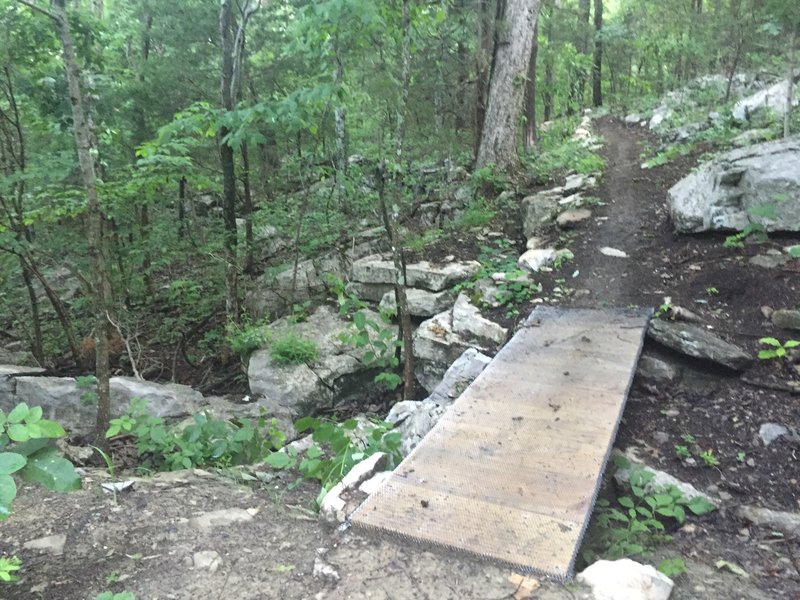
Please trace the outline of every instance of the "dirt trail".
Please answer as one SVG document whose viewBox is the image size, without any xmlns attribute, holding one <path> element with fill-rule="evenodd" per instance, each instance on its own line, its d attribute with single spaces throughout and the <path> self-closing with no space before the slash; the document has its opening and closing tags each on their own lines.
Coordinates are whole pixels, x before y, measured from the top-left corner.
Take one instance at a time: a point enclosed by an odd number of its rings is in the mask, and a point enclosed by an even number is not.
<svg viewBox="0 0 800 600">
<path fill-rule="evenodd" d="M 0 553 L 18 555 L 25 563 L 20 585 L 0 587 L 0 597 L 10 599 L 86 600 L 105 590 L 134 592 L 137 599 L 291 600 L 322 599 L 350 600 L 371 599 L 499 600 L 513 598 L 517 587 L 509 581 L 509 570 L 440 551 L 431 552 L 399 541 L 371 538 L 352 531 L 338 532 L 320 524 L 306 508 L 317 492 L 310 484 L 287 491 L 288 478 L 250 487 L 216 475 L 182 472 L 140 480 L 116 502 L 99 487 L 107 477 L 99 470 L 88 471 L 83 491 L 61 496 L 23 485 L 11 519 L 0 525 Z M 639 156 L 647 133 L 605 118 L 596 125 L 606 141 L 607 172 L 595 194 L 607 204 L 597 208 L 590 224 L 571 233 L 575 261 L 565 269 L 570 287 L 589 292 L 575 295 L 566 304 L 589 306 L 658 305 L 667 292 L 688 303 L 710 284 L 719 288 L 719 306 L 735 328 L 754 328 L 759 322 L 751 314 L 759 299 L 749 296 L 735 305 L 737 282 L 759 277 L 736 261 L 716 260 L 717 242 L 698 255 L 701 242 L 673 238 L 664 207 L 665 190 L 691 167 L 689 161 L 647 172 L 639 170 Z M 786 509 L 794 502 L 789 482 L 799 477 L 789 447 L 775 442 L 768 450 L 748 447 L 760 419 L 798 419 L 797 408 L 791 397 L 764 398 L 723 381 L 708 395 L 686 387 L 655 391 L 634 387 L 620 432 L 620 443 L 642 443 L 657 465 L 699 485 L 715 484 L 744 502 L 763 492 L 765 504 Z M 768 532 L 745 529 L 727 513 L 704 518 L 675 533 L 675 539 L 654 557 L 684 556 L 689 571 L 677 579 L 673 599 L 763 600 L 790 596 L 800 585 L 792 572 L 785 545 L 769 538 Z M 676 463 L 672 446 L 682 433 L 691 433 L 717 450 L 723 462 L 718 470 L 686 470 Z M 533 598 L 547 600 L 582 598 L 574 587 L 545 582 Z M 759 293 L 772 300 L 794 293 L 783 279 L 774 275 L 760 282 Z M 206 528 L 191 519 L 219 510 L 240 519 Z M 47 536 L 64 536 L 61 551 L 26 548 L 26 543 Z M 752 576 L 746 579 L 712 566 L 720 558 L 742 565 Z M 712 256 L 701 271 L 677 272 L 682 260 Z M 755 458 L 760 469 L 741 469 L 734 458 L 738 449 Z M 598 253 L 604 245 L 625 251 L 630 258 L 611 258 Z M 313 574 L 320 558 L 331 566 L 336 575 Z"/>
<path fill-rule="evenodd" d="M 608 164 L 598 189 L 590 193 L 599 198 L 606 205 L 595 208 L 592 223 L 588 228 L 576 232 L 572 248 L 581 271 L 572 284 L 591 293 L 577 296 L 573 304 L 583 306 L 606 306 L 624 307 L 630 304 L 656 306 L 660 304 L 663 290 L 658 272 L 659 267 L 657 254 L 667 250 L 658 242 L 668 231 L 663 197 L 665 188 L 678 179 L 678 175 L 669 173 L 656 175 L 640 169 L 641 155 L 646 137 L 639 127 L 628 127 L 616 120 L 604 119 L 596 123 L 597 131 L 604 139 L 603 154 Z M 602 255 L 601 248 L 611 248 L 624 252 L 629 258 Z"/>
</svg>

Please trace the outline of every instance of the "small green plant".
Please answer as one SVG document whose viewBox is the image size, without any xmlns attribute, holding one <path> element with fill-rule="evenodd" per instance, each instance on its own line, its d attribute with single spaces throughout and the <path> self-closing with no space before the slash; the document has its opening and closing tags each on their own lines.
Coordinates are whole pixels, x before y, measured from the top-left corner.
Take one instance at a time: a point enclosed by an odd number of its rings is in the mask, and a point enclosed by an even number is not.
<svg viewBox="0 0 800 600">
<path fill-rule="evenodd" d="M 500 172 L 497 172 L 494 165 L 486 165 L 488 166 L 477 169 L 472 173 L 471 180 L 476 192 L 488 195 L 500 192 L 508 187 L 508 180 L 506 176 Z"/>
<path fill-rule="evenodd" d="M 686 445 L 675 445 L 675 450 L 676 454 L 679 459 L 683 460 L 687 459 L 691 457 L 691 453 Z"/>
<path fill-rule="evenodd" d="M 684 434 L 680 437 L 688 444 L 695 444 L 696 442 L 696 437 L 691 434 L 686 433 L 688 434 Z"/>
<path fill-rule="evenodd" d="M 457 229 L 468 229 L 482 227 L 489 224 L 496 217 L 496 211 L 491 208 L 483 198 L 472 201 L 461 216 L 453 223 L 453 227 Z"/>
<path fill-rule="evenodd" d="M 86 375 L 84 376 L 77 376 L 75 379 L 75 383 L 78 388 L 83 391 L 80 397 L 81 404 L 86 405 L 95 405 L 97 402 L 97 378 L 93 375 Z"/>
<path fill-rule="evenodd" d="M 361 360 L 366 366 L 382 370 L 375 376 L 375 381 L 384 385 L 390 390 L 394 390 L 402 383 L 402 379 L 395 371 L 399 365 L 398 348 L 402 347 L 402 341 L 398 337 L 397 329 L 392 325 L 392 311 L 382 311 L 377 319 L 365 311 L 366 305 L 354 294 L 345 293 L 343 281 L 331 280 L 331 290 L 336 294 L 341 316 L 350 314 L 352 321 L 352 328 L 341 335 L 341 341 L 364 351 Z"/>
<path fill-rule="evenodd" d="M 714 510 L 714 506 L 704 498 L 698 496 L 688 501 L 674 485 L 653 490 L 652 483 L 654 474 L 641 468 L 632 468 L 630 462 L 621 456 L 614 459 L 618 467 L 628 469 L 631 494 L 618 497 L 615 502 L 602 498 L 597 501 L 595 524 L 584 558 L 589 562 L 601 556 L 612 560 L 624 557 L 649 553 L 656 544 L 672 538 L 666 532 L 666 523 L 671 520 L 681 525 L 686 520 L 687 511 L 696 515 L 702 515 Z"/>
<path fill-rule="evenodd" d="M 105 591 L 95 596 L 95 600 L 136 600 L 135 596 L 132 592 L 126 591 L 115 593 L 109 591 Z"/>
<path fill-rule="evenodd" d="M 708 296 L 716 295 L 720 292 L 719 291 L 716 287 L 711 286 L 706 288 L 706 292 Z"/>
<path fill-rule="evenodd" d="M 759 343 L 768 347 L 759 351 L 758 358 L 764 360 L 768 360 L 786 357 L 788 349 L 800 347 L 800 340 L 788 340 L 782 343 L 777 339 L 773 337 L 765 337 L 760 339 L 759 338 Z"/>
<path fill-rule="evenodd" d="M 21 568 L 21 562 L 15 555 L 10 557 L 0 557 L 0 582 L 5 583 L 17 581 L 18 577 L 14 574 Z"/>
<path fill-rule="evenodd" d="M 765 242 L 768 238 L 766 228 L 760 221 L 754 221 L 747 224 L 740 232 L 726 237 L 723 247 L 735 249 L 742 249 L 746 241 Z M 775 208 L 774 204 L 763 204 L 756 206 L 750 207 L 747 212 L 752 217 L 764 219 L 775 219 Z"/>
<path fill-rule="evenodd" d="M 681 558 L 669 558 L 661 561 L 657 567 L 657 570 L 667 576 L 667 577 L 674 578 L 686 572 L 686 566 L 685 561 Z"/>
<path fill-rule="evenodd" d="M 745 452 L 741 451 L 737 453 L 736 458 L 738 462 L 743 463 L 746 461 L 747 456 Z"/>
<path fill-rule="evenodd" d="M 277 469 L 299 468 L 301 476 L 295 484 L 302 480 L 318 480 L 322 487 L 316 501 L 318 507 L 329 490 L 337 483 L 359 462 L 377 452 L 386 452 L 388 456 L 387 468 L 392 469 L 402 458 L 399 451 L 401 439 L 399 433 L 391 431 L 392 424 L 384 422 L 373 422 L 369 428 L 359 436 L 355 435 L 359 424 L 354 418 L 341 423 L 312 417 L 307 417 L 296 421 L 295 427 L 298 432 L 311 431 L 314 444 L 302 455 L 289 446 L 285 451 L 273 452 L 264 462 Z"/>
<path fill-rule="evenodd" d="M 707 449 L 699 454 L 699 458 L 703 461 L 706 466 L 711 467 L 718 467 L 719 461 L 714 454 L 712 449 Z"/>
<path fill-rule="evenodd" d="M 687 156 L 693 149 L 693 144 L 674 144 L 657 153 L 654 157 L 645 160 L 642 166 L 643 168 L 648 169 L 664 165 L 681 156 Z"/>
<path fill-rule="evenodd" d="M 203 412 L 194 415 L 193 423 L 183 428 L 167 426 L 162 418 L 149 414 L 146 400 L 134 398 L 127 413 L 111 421 L 106 437 L 112 437 L 120 433 L 130 433 L 135 437 L 138 452 L 144 459 L 140 469 L 147 470 L 168 471 L 206 465 L 224 467 L 257 462 L 285 444 L 285 436 L 277 427 L 277 422 L 274 418 L 268 421 L 263 415 L 256 419 L 241 419 L 235 422 L 215 419 Z"/>
<path fill-rule="evenodd" d="M 667 316 L 671 313 L 672 307 L 671 302 L 666 301 L 660 305 L 654 314 L 654 318 L 662 318 Z"/>
<path fill-rule="evenodd" d="M 228 343 L 233 351 L 242 357 L 247 358 L 255 351 L 265 346 L 269 343 L 270 335 L 264 323 L 257 323 L 253 324 L 245 320 L 242 324 L 233 323 L 229 323 L 226 329 Z"/>
<path fill-rule="evenodd" d="M 277 364 L 285 365 L 305 364 L 314 363 L 317 359 L 319 354 L 319 350 L 315 342 L 301 337 L 290 331 L 282 337 L 274 339 L 270 345 L 270 355 Z"/>
</svg>

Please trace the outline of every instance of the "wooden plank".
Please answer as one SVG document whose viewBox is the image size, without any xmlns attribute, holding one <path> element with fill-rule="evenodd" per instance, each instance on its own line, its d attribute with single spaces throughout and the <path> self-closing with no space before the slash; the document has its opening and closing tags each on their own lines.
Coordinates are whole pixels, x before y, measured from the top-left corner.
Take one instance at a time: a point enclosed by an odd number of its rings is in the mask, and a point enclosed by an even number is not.
<svg viewBox="0 0 800 600">
<path fill-rule="evenodd" d="M 561 579 L 571 577 L 575 559 L 625 403 L 649 317 L 649 312 L 581 309 L 566 310 L 542 307 L 535 309 L 522 328 L 404 461 L 400 464 L 381 489 L 366 500 L 352 518 L 355 525 L 384 531 L 407 538 L 460 550 Z"/>
</svg>

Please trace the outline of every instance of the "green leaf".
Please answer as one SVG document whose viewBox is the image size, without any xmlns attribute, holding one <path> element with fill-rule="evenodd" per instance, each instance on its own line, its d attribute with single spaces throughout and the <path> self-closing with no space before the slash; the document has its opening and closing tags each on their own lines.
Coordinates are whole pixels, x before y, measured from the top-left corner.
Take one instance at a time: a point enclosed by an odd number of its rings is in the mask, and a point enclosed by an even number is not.
<svg viewBox="0 0 800 600">
<path fill-rule="evenodd" d="M 365 314 L 361 312 L 356 312 L 353 316 L 353 321 L 355 325 L 359 330 L 363 330 L 365 328 L 367 320 Z"/>
<path fill-rule="evenodd" d="M 0 453 L 0 474 L 5 475 L 9 475 L 23 468 L 28 460 L 25 457 L 17 453 L 11 452 Z"/>
<path fill-rule="evenodd" d="M 30 439 L 30 435 L 27 426 L 17 423 L 17 424 L 8 425 L 7 434 L 10 439 L 15 442 L 24 442 Z"/>
<path fill-rule="evenodd" d="M 21 423 L 27 415 L 30 409 L 28 407 L 26 403 L 20 403 L 10 412 L 7 418 L 8 423 Z"/>
<path fill-rule="evenodd" d="M 686 503 L 686 507 L 694 514 L 699 516 L 702 515 L 707 514 L 715 510 L 716 508 L 710 501 L 703 497 L 698 496 L 693 498 Z"/>
<path fill-rule="evenodd" d="M 30 482 L 37 482 L 49 489 L 61 492 L 77 490 L 81 488 L 81 481 L 72 464 L 67 460 L 59 456 L 55 448 L 47 447 L 29 457 L 27 465 L 19 472 L 23 479 Z"/>
<path fill-rule="evenodd" d="M 308 448 L 306 455 L 307 457 L 313 459 L 319 458 L 323 456 L 323 452 L 319 446 L 313 445 Z"/>
<path fill-rule="evenodd" d="M 304 417 L 297 420 L 294 425 L 296 430 L 300 433 L 309 429 L 315 429 L 319 424 L 319 419 L 312 417 Z"/>
<path fill-rule="evenodd" d="M 274 452 L 266 458 L 265 462 L 274 468 L 279 469 L 284 469 L 290 466 L 292 459 L 284 452 Z"/>
<path fill-rule="evenodd" d="M 12 502 L 16 496 L 17 490 L 16 485 L 13 479 L 10 475 L 0 475 L 0 520 L 4 520 L 10 515 Z"/>
<path fill-rule="evenodd" d="M 35 423 L 41 420 L 42 416 L 42 410 L 41 406 L 36 406 L 31 408 L 25 418 L 25 422 L 29 424 Z"/>
<path fill-rule="evenodd" d="M 634 508 L 634 504 L 630 497 L 624 496 L 626 497 L 622 497 L 618 498 L 618 500 L 619 504 L 626 508 Z"/>
<path fill-rule="evenodd" d="M 780 341 L 773 337 L 767 337 L 759 339 L 759 343 L 776 347 L 781 347 L 781 345 Z"/>
<path fill-rule="evenodd" d="M 784 344 L 784 348 L 791 348 L 800 347 L 800 341 L 798 340 L 787 340 Z"/>
</svg>

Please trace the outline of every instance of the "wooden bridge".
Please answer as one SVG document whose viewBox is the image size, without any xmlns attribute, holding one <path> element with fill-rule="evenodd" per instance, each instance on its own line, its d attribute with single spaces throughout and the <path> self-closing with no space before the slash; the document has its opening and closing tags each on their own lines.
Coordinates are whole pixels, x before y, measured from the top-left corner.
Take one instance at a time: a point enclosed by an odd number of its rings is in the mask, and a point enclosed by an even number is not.
<svg viewBox="0 0 800 600">
<path fill-rule="evenodd" d="M 353 517 L 353 524 L 426 543 L 443 546 L 560 579 L 571 578 L 576 555 L 587 526 L 632 381 L 651 311 L 538 308 L 484 371 L 458 399 L 424 439 L 395 470 L 381 489 L 366 500 Z"/>
</svg>

